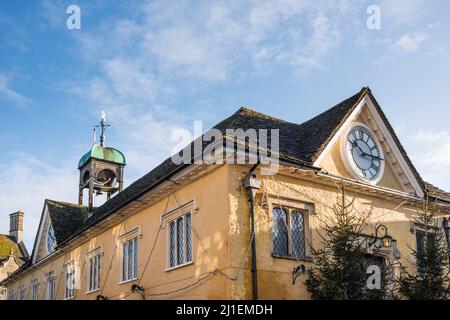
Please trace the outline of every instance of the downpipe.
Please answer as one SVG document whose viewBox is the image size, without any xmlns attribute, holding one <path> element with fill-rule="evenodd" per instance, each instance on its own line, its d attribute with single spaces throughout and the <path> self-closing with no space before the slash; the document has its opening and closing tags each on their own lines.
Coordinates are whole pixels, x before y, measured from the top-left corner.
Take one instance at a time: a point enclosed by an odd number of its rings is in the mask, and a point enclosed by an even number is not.
<svg viewBox="0 0 450 320">
<path fill-rule="evenodd" d="M 257 191 L 260 187 L 260 181 L 256 177 L 254 172 L 260 163 L 259 161 L 254 165 L 253 165 L 243 182 L 243 187 L 247 190 L 249 198 L 250 209 L 251 223 L 251 231 L 252 239 L 251 237 L 252 259 L 252 269 L 251 267 L 252 276 L 253 300 L 258 300 L 258 291 L 257 268 L 256 245 L 255 222 L 255 196 Z"/>
</svg>

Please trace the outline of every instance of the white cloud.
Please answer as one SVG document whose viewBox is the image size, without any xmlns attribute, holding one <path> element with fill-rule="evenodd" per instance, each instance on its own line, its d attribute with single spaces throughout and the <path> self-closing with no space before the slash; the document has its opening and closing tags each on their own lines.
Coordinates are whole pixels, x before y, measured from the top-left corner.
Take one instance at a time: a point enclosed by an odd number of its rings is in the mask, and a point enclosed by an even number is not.
<svg viewBox="0 0 450 320">
<path fill-rule="evenodd" d="M 397 41 L 392 44 L 391 49 L 391 50 L 396 51 L 398 51 L 404 53 L 411 53 L 416 51 L 419 50 L 421 44 L 428 39 L 428 38 L 427 34 L 423 33 L 419 33 L 415 34 L 406 34 L 400 37 Z"/>
<path fill-rule="evenodd" d="M 427 2 L 423 0 L 379 0 L 375 3 L 380 6 L 383 23 L 383 26 L 391 28 L 399 28 L 407 26 L 412 26 L 420 22 L 427 15 L 428 9 Z"/>
<path fill-rule="evenodd" d="M 127 184 L 146 173 L 170 154 L 173 145 L 168 138 L 173 129 L 181 126 L 190 129 L 193 120 L 209 118 L 214 109 L 210 102 L 199 102 L 201 107 L 192 112 L 194 102 L 188 101 L 185 108 L 176 110 L 170 106 L 171 98 L 185 90 L 195 91 L 204 86 L 251 76 L 256 72 L 268 72 L 280 66 L 289 68 L 294 72 L 326 67 L 327 58 L 346 40 L 366 31 L 365 25 L 366 17 L 363 2 L 318 0 L 257 0 L 251 1 L 206 1 L 184 2 L 148 1 L 133 10 L 134 14 L 125 19 L 110 20 L 68 35 L 75 39 L 76 53 L 82 55 L 88 67 L 97 71 L 86 80 L 64 88 L 84 102 L 86 117 L 92 117 L 94 124 L 101 109 L 106 109 L 109 122 L 113 123 L 114 140 L 108 137 L 107 144 L 118 148 L 125 153 L 129 164 L 125 174 Z M 9 182 L 0 189 L 0 212 L 7 213 L 20 209 L 27 211 L 26 234 L 28 241 L 32 241 L 45 197 L 72 202 L 76 199 L 77 183 L 76 163 L 80 155 L 65 157 L 63 164 L 35 158 L 27 154 L 20 154 L 0 166 L 0 180 Z M 421 1 L 382 1 L 383 28 L 387 27 L 385 18 L 398 20 L 398 25 L 411 25 L 420 18 Z M 64 28 L 65 9 L 61 1 L 43 1 L 40 12 L 52 28 Z M 433 156 L 434 150 L 430 149 L 423 158 L 415 158 L 425 178 L 445 187 L 444 179 L 435 173 L 441 170 Z M 426 38 L 425 34 L 409 33 L 397 40 L 396 49 L 411 52 L 418 50 Z M 0 94 L 20 105 L 29 100 L 10 87 L 9 79 L 0 73 Z M 7 217 L 5 213 L 0 223 L 3 230 L 7 229 Z M 82 18 L 89 11 L 83 7 Z M 382 43 L 388 49 L 391 41 Z"/>
<path fill-rule="evenodd" d="M 421 130 L 415 135 L 410 138 L 410 144 L 413 151 L 411 155 L 413 162 L 417 167 L 423 178 L 429 182 L 447 190 L 450 190 L 450 132 L 446 131 L 433 132 Z"/>
<path fill-rule="evenodd" d="M 152 101 L 156 94 L 157 87 L 151 71 L 145 69 L 145 65 L 135 61 L 131 62 L 118 58 L 107 60 L 103 62 L 103 67 L 109 80 L 110 80 L 116 94 L 123 98 L 137 98 L 145 100 Z"/>
<path fill-rule="evenodd" d="M 43 18 L 47 25 L 54 29 L 62 29 L 66 27 L 65 25 L 66 13 L 66 8 L 61 0 L 44 0 L 40 2 L 38 11 L 39 15 Z"/>
<path fill-rule="evenodd" d="M 0 73 L 0 97 L 2 96 L 6 99 L 16 104 L 17 106 L 22 107 L 31 101 L 30 100 L 30 99 L 19 93 L 10 87 L 10 78 L 4 74 Z"/>
<path fill-rule="evenodd" d="M 39 159 L 30 154 L 22 152 L 17 152 L 10 154 L 4 154 L 5 159 L 11 159 L 2 162 L 0 165 L 0 180 L 4 182 L 0 186 L 0 229 L 3 233 L 9 231 L 9 221 L 8 214 L 20 210 L 25 211 L 24 226 L 24 239 L 29 250 L 33 244 L 43 205 L 44 199 L 48 198 L 62 201 L 73 202 L 77 197 L 77 175 L 74 164 L 78 159 L 74 158 L 70 160 L 52 159 Z"/>
</svg>

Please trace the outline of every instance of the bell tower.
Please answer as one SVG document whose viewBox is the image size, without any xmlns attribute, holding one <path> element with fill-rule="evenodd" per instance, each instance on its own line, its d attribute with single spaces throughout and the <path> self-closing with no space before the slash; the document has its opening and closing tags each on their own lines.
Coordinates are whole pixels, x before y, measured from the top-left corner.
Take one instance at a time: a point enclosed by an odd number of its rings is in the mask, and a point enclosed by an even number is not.
<svg viewBox="0 0 450 320">
<path fill-rule="evenodd" d="M 93 145 L 90 151 L 83 155 L 78 164 L 78 169 L 80 173 L 79 184 L 79 204 L 83 206 L 83 200 L 84 190 L 88 189 L 88 208 L 89 216 L 92 216 L 94 205 L 94 197 L 106 193 L 108 201 L 114 194 L 123 190 L 124 167 L 126 164 L 126 160 L 122 152 L 116 149 L 110 147 L 106 147 L 105 138 L 105 134 L 106 128 L 111 126 L 106 121 L 106 113 L 102 110 L 100 123 L 94 127 L 94 134 Z M 96 144 L 96 128 L 101 129 L 100 144 Z"/>
</svg>

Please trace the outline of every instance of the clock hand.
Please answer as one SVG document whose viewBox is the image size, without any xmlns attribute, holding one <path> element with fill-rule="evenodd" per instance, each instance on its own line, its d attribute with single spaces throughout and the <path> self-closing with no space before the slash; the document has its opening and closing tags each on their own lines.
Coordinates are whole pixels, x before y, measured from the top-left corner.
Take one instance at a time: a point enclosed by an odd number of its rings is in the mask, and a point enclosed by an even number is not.
<svg viewBox="0 0 450 320">
<path fill-rule="evenodd" d="M 359 146 L 356 140 L 352 143 L 354 147 L 355 145 L 360 151 L 362 155 L 363 156 L 367 155 Z"/>
<path fill-rule="evenodd" d="M 378 160 L 383 161 L 384 159 L 380 157 L 371 155 L 369 154 L 364 154 L 370 157 Z"/>
</svg>

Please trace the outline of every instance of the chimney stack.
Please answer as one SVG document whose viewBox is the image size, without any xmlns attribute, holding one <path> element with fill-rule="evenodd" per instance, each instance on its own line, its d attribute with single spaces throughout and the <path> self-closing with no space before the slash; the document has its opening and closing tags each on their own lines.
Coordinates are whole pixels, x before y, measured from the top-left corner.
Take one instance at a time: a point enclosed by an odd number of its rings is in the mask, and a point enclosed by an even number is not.
<svg viewBox="0 0 450 320">
<path fill-rule="evenodd" d="M 19 243 L 23 241 L 23 219 L 24 213 L 20 211 L 8 215 L 10 216 L 10 226 L 9 235 L 14 238 L 17 243 Z"/>
</svg>

